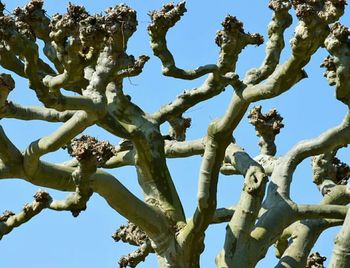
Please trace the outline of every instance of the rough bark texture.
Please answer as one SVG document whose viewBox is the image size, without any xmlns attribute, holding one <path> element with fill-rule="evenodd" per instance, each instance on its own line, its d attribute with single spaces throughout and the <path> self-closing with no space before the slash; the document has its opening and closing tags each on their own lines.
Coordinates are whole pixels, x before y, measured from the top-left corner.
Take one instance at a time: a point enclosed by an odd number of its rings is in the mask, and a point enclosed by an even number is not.
<svg viewBox="0 0 350 268">
<path fill-rule="evenodd" d="M 92 193 L 99 193 L 113 209 L 129 220 L 128 225 L 119 227 L 113 239 L 139 247 L 136 251 L 122 257 L 119 262 L 120 267 L 134 267 L 150 254 L 156 254 L 161 267 L 191 268 L 199 267 L 201 254 L 205 251 L 204 239 L 207 228 L 212 224 L 227 223 L 225 242 L 215 260 L 217 267 L 255 267 L 272 245 L 276 245 L 276 254 L 280 259 L 276 267 L 323 267 L 324 258 L 318 253 L 309 254 L 320 234 L 329 227 L 342 225 L 334 246 L 330 267 L 350 267 L 350 212 L 346 209 L 350 199 L 350 190 L 346 184 L 350 174 L 350 168 L 335 157 L 337 150 L 350 143 L 350 112 L 340 124 L 322 133 L 318 137 L 298 143 L 284 155 L 277 157 L 275 139 L 283 126 L 282 118 L 275 109 L 263 114 L 261 106 L 254 107 L 248 116 L 259 138 L 260 154 L 253 158 L 233 138 L 236 128 L 247 113 L 249 105 L 260 100 L 273 98 L 289 90 L 307 75 L 303 69 L 318 49 L 325 49 L 330 53 L 321 66 L 326 68 L 325 78 L 336 90 L 336 98 L 349 108 L 350 102 L 350 30 L 339 22 L 346 4 L 344 0 L 270 0 L 268 6 L 272 11 L 272 18 L 268 28 L 265 57 L 260 67 L 249 70 L 242 80 L 236 73 L 236 64 L 242 50 L 249 45 L 261 45 L 264 41 L 260 34 L 247 32 L 238 18 L 227 14 L 215 39 L 219 52 L 217 62 L 188 70 L 178 67 L 167 43 L 167 33 L 186 13 L 185 2 L 167 4 L 158 10 L 151 11 L 148 31 L 153 54 L 161 60 L 163 74 L 171 78 L 190 80 L 206 77 L 203 83 L 195 88 L 184 92 L 152 114 L 146 113 L 123 92 L 123 80 L 141 73 L 149 57 L 144 55 L 137 58 L 127 53 L 127 45 L 137 26 L 136 11 L 124 4 L 109 8 L 104 14 L 91 14 L 82 6 L 69 4 L 66 14 L 46 15 L 41 0 L 33 1 L 7 15 L 4 4 L 0 3 L 0 66 L 26 79 L 42 105 L 37 107 L 25 107 L 7 100 L 11 91 L 16 90 L 15 83 L 10 74 L 0 73 L 0 118 L 13 118 L 21 120 L 39 120 L 62 123 L 52 133 L 28 144 L 24 151 L 17 149 L 0 125 L 0 179 L 19 178 L 32 184 L 72 193 L 62 200 L 55 200 L 46 191 L 37 191 L 31 204 L 27 204 L 19 214 L 7 211 L 0 217 L 0 239 L 46 209 L 70 211 L 75 217 L 86 208 Z M 194 214 L 187 218 L 166 161 L 167 158 L 186 158 L 200 154 L 202 158 L 198 179 L 197 204 Z M 233 87 L 232 98 L 222 117 L 210 122 L 205 137 L 191 141 L 186 141 L 186 131 L 191 125 L 191 119 L 183 116 L 188 109 L 223 92 L 228 87 Z M 289 195 L 295 169 L 305 159 L 313 156 L 314 182 L 324 197 L 319 205 L 296 204 Z M 220 173 L 228 176 L 234 174 L 242 175 L 244 185 L 238 203 L 230 208 L 217 209 L 217 188 Z M 144 198 L 140 200 L 112 175 L 105 170 L 127 165 L 135 167 Z M 95 124 L 123 140 L 118 146 L 82 134 L 84 129 Z M 291 54 L 284 62 L 279 59 L 285 44 L 284 32 L 292 23 L 293 8 L 298 21 L 291 42 Z M 59 164 L 49 163 L 42 160 L 43 155 L 57 151 L 62 147 L 66 148 L 73 160 Z M 169 134 L 163 135 L 159 128 L 168 121 L 170 127 Z M 38 40 L 44 42 L 42 55 L 39 51 Z M 66 91 L 74 92 L 76 96 L 64 95 Z M 41 58 L 44 53 L 50 64 Z"/>
</svg>

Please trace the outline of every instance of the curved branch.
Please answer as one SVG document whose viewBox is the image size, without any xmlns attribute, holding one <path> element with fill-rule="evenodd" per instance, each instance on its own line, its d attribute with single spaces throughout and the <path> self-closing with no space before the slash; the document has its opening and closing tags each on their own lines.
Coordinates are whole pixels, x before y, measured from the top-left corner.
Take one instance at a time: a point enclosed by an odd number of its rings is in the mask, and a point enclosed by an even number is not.
<svg viewBox="0 0 350 268">
<path fill-rule="evenodd" d="M 1 147 L 0 154 L 0 159 L 7 165 L 11 165 L 15 166 L 16 164 L 20 163 L 22 159 L 22 155 L 21 153 L 16 147 L 8 138 L 5 133 L 1 125 L 0 126 L 0 149 Z"/>
<path fill-rule="evenodd" d="M 296 268 L 305 268 L 308 256 L 314 245 L 322 232 L 329 228 L 341 225 L 343 224 L 343 220 L 322 219 L 322 220 L 316 219 L 318 220 L 305 220 L 296 223 L 287 228 L 293 233 L 289 234 L 293 236 L 289 241 L 285 240 L 286 245 L 282 247 L 279 243 L 278 254 L 281 258 L 275 268 L 295 267 Z"/>
<path fill-rule="evenodd" d="M 181 2 L 176 5 L 176 7 L 173 3 L 165 5 L 160 11 L 153 11 L 149 13 L 151 19 L 151 23 L 148 27 L 148 32 L 150 36 L 151 40 L 151 47 L 155 56 L 157 56 L 162 62 L 162 73 L 166 76 L 190 80 L 198 78 L 209 73 L 217 72 L 218 68 L 217 65 L 213 64 L 198 67 L 197 69 L 191 70 L 184 70 L 176 67 L 175 61 L 173 56 L 169 50 L 166 43 L 166 35 L 169 29 L 175 25 L 180 19 L 186 11 L 185 2 Z"/>
<path fill-rule="evenodd" d="M 350 29 L 344 26 L 337 22 L 332 27 L 331 32 L 325 41 L 326 48 L 330 53 L 333 57 L 327 58 L 329 64 L 324 63 L 320 66 L 325 66 L 327 69 L 326 75 L 330 85 L 336 85 L 336 98 L 341 101 L 347 105 L 350 105 L 350 96 L 349 92 L 350 82 L 350 55 L 350 43 L 349 39 L 350 33 Z"/>
<path fill-rule="evenodd" d="M 245 47 L 250 44 L 259 45 L 263 43 L 262 35 L 245 33 L 243 27 L 243 23 L 241 22 L 235 17 L 227 15 L 222 23 L 223 29 L 217 32 L 216 43 L 220 48 L 220 52 L 217 67 L 218 65 L 220 76 L 215 73 L 209 75 L 205 82 L 200 87 L 186 91 L 180 95 L 171 103 L 164 106 L 157 112 L 153 114 L 154 119 L 160 123 L 164 122 L 169 118 L 178 116 L 182 114 L 188 109 L 198 103 L 213 97 L 221 93 L 228 84 L 232 84 L 234 86 L 238 86 L 240 90 L 245 86 L 234 73 L 236 68 L 236 63 L 238 59 L 238 56 Z"/>
<path fill-rule="evenodd" d="M 303 141 L 299 143 L 295 146 L 284 156 L 280 158 L 279 162 L 275 167 L 275 169 L 272 175 L 272 180 L 278 187 L 278 192 L 283 196 L 289 197 L 289 190 L 292 178 L 292 174 L 299 163 L 306 158 L 313 155 L 317 155 L 325 152 L 330 151 L 337 147 L 346 145 L 346 144 L 350 143 L 350 113 L 348 113 L 341 124 L 334 128 L 328 130 L 323 133 L 318 137 L 310 140 Z"/>
<path fill-rule="evenodd" d="M 252 238 L 252 249 L 260 252 L 256 261 L 264 256 L 272 241 L 275 241 L 283 230 L 298 219 L 296 205 L 289 197 L 289 190 L 292 179 L 292 175 L 297 165 L 304 159 L 309 156 L 319 154 L 326 151 L 330 151 L 336 147 L 349 143 L 350 131 L 349 123 L 350 118 L 350 114 L 348 114 L 340 125 L 323 133 L 317 138 L 307 141 L 301 142 L 297 145 L 284 156 L 277 161 L 272 176 L 272 181 L 269 185 L 268 189 L 267 196 L 264 202 L 264 211 L 256 225 L 256 227 L 251 234 Z M 247 257 L 253 258 L 252 255 L 247 254 Z"/>
<path fill-rule="evenodd" d="M 48 200 L 47 198 L 42 198 L 41 193 L 43 192 L 38 192 L 35 196 L 34 195 L 35 199 L 31 204 L 26 204 L 21 212 L 17 214 L 8 211 L 1 217 L 0 218 L 0 240 L 5 235 L 11 232 L 13 229 L 18 227 L 25 223 L 35 216 L 39 214 L 43 209 L 47 208 L 47 204 Z"/>
<path fill-rule="evenodd" d="M 42 138 L 30 144 L 24 153 L 24 168 L 26 175 L 30 177 L 35 176 L 39 161 L 39 158 L 43 155 L 49 152 L 55 151 L 65 145 L 77 135 L 86 128 L 92 124 L 97 119 L 93 116 L 82 111 L 80 111 L 75 113 L 73 117 L 66 122 L 54 132 L 50 135 Z"/>
<path fill-rule="evenodd" d="M 151 115 L 156 121 L 160 123 L 164 123 L 169 118 L 178 116 L 182 114 L 187 110 L 197 104 L 203 101 L 211 98 L 221 93 L 224 89 L 225 83 L 216 78 L 212 75 L 209 76 L 202 85 L 196 88 L 190 90 L 186 90 L 181 94 L 177 96 L 175 100 L 166 105 L 162 106 L 158 111 Z"/>
<path fill-rule="evenodd" d="M 161 213 L 143 202 L 134 195 L 118 181 L 115 177 L 108 173 L 97 169 L 97 172 L 90 177 L 90 186 L 92 190 L 102 196 L 112 208 L 144 230 L 151 239 L 159 245 L 167 242 L 167 234 L 168 224 Z M 76 187 L 71 176 L 75 169 L 75 167 L 66 166 L 48 163 L 43 161 L 39 161 L 35 177 L 17 176 L 35 185 L 62 191 L 75 191 Z"/>
<path fill-rule="evenodd" d="M 328 228 L 343 224 L 343 220 L 325 219 L 309 219 L 296 222 L 287 228 L 286 228 L 280 238 L 276 247 L 278 249 L 277 253 L 281 258 L 276 267 L 281 268 L 287 265 L 298 268 L 305 267 L 308 255 L 321 233 Z M 322 200 L 321 205 L 337 204 L 339 205 L 344 204 L 344 205 L 350 202 L 349 186 L 340 185 L 336 185 L 327 192 Z M 293 237 L 289 244 L 287 239 L 292 236 Z"/>
<path fill-rule="evenodd" d="M 62 112 L 56 111 L 58 110 L 42 107 L 24 107 L 18 104 L 10 102 L 1 109 L 0 113 L 0 117 L 5 118 L 14 118 L 22 120 L 41 120 L 49 122 L 66 122 L 74 115 L 76 111 L 66 110 Z"/>
<path fill-rule="evenodd" d="M 290 1 L 286 0 L 270 0 L 269 6 L 274 12 L 271 21 L 268 27 L 268 35 L 269 39 L 266 45 L 266 55 L 262 64 L 259 68 L 253 69 L 248 71 L 243 82 L 248 85 L 254 85 L 264 80 L 274 71 L 276 67 L 279 62 L 281 53 L 284 47 L 284 39 L 283 35 L 285 30 L 290 26 L 292 22 L 292 18 L 288 11 L 291 7 Z"/>
</svg>

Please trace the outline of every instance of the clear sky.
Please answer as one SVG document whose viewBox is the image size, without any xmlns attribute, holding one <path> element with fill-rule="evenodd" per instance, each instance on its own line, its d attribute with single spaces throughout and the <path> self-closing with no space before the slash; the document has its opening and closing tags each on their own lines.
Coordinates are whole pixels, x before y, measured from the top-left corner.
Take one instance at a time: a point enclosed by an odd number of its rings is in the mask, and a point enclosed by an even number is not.
<svg viewBox="0 0 350 268">
<path fill-rule="evenodd" d="M 120 256 L 136 249 L 113 241 L 111 235 L 125 220 L 109 207 L 101 197 L 95 194 L 88 204 L 88 209 L 77 218 L 73 218 L 69 212 L 61 212 L 45 211 L 30 221 L 3 238 L 0 242 L 0 266 L 8 268 L 33 267 L 67 268 L 116 267 Z M 220 23 L 227 14 L 235 15 L 244 23 L 246 31 L 259 33 L 265 36 L 271 13 L 267 6 L 268 1 L 252 0 L 241 1 L 223 0 L 209 1 L 187 0 L 187 12 L 181 20 L 168 34 L 168 44 L 173 53 L 178 66 L 182 68 L 195 68 L 200 65 L 217 62 L 218 48 L 214 42 L 216 30 L 222 29 Z M 277 138 L 278 155 L 282 155 L 300 140 L 314 137 L 329 128 L 338 124 L 345 114 L 346 107 L 334 98 L 334 88 L 328 86 L 327 82 L 323 76 L 324 69 L 318 67 L 327 54 L 324 49 L 320 49 L 305 68 L 309 76 L 288 92 L 274 99 L 257 103 L 263 106 L 263 112 L 276 107 L 284 119 L 285 127 Z M 134 101 L 147 112 L 152 112 L 175 98 L 181 91 L 200 85 L 203 79 L 192 81 L 184 81 L 161 76 L 161 63 L 153 54 L 150 48 L 146 29 L 149 22 L 148 11 L 159 8 L 168 1 L 152 0 L 123 0 L 138 12 L 138 30 L 130 40 L 127 52 L 134 55 L 146 54 L 152 57 L 141 75 L 124 81 L 124 88 Z M 200 156 L 187 159 L 169 160 L 168 163 L 188 218 L 193 214 L 196 204 L 197 183 L 200 160 Z M 195 139 L 204 136 L 209 122 L 223 114 L 233 91 L 228 87 L 223 94 L 212 100 L 199 104 L 188 111 L 185 116 L 192 118 L 192 126 L 188 131 L 188 139 Z M 52 132 L 60 124 L 46 124 L 36 121 L 29 122 L 3 119 L 0 123 L 13 142 L 22 150 L 31 142 Z M 17 212 L 28 202 L 32 202 L 32 196 L 39 188 L 18 180 L 1 180 L 0 185 L 0 212 L 7 209 Z M 292 186 L 292 198 L 299 203 L 319 203 L 321 196 L 311 179 L 310 159 L 306 159 L 297 169 Z M 206 250 L 201 259 L 202 267 L 214 267 L 214 257 L 223 246 L 225 228 L 225 224 L 209 227 L 206 237 Z M 235 204 L 238 200 L 243 181 L 241 176 L 221 177 L 219 182 L 218 201 L 219 207 Z M 248 124 L 245 117 L 234 133 L 237 142 L 252 156 L 258 154 L 257 138 L 253 127 Z M 248 47 L 242 53 L 238 63 L 238 72 L 242 77 L 246 71 L 253 67 L 259 66 L 264 56 L 264 45 L 257 47 Z M 34 105 L 38 104 L 26 81 L 14 76 L 17 82 L 16 87 L 8 99 L 24 105 Z M 134 168 L 125 167 L 111 172 L 123 183 L 136 194 L 141 197 Z M 314 249 L 329 258 L 337 228 L 325 232 Z M 70 0 L 75 4 L 84 4 L 90 13 L 98 13 L 119 2 L 106 0 L 92 1 L 80 1 Z M 45 0 L 45 7 L 48 14 L 65 12 L 68 1 Z M 119 139 L 94 126 L 85 132 L 103 140 L 108 140 L 115 145 Z M 57 162 L 66 160 L 68 156 L 65 150 L 45 156 L 46 160 Z M 273 267 L 277 262 L 272 249 L 265 260 L 261 261 L 257 267 Z M 286 34 L 286 48 L 282 56 L 282 61 L 289 57 L 290 53 L 288 41 L 292 35 L 296 22 L 295 18 L 293 24 Z M 9 0 L 4 2 L 10 12 L 17 6 L 23 6 L 27 1 Z M 155 256 L 150 256 L 140 267 L 157 267 Z M 349 150 L 345 149 L 340 152 L 341 160 L 350 163 Z M 350 26 L 350 11 L 347 7 L 347 12 L 341 22 Z M 53 198 L 63 198 L 65 194 L 50 190 Z"/>
</svg>

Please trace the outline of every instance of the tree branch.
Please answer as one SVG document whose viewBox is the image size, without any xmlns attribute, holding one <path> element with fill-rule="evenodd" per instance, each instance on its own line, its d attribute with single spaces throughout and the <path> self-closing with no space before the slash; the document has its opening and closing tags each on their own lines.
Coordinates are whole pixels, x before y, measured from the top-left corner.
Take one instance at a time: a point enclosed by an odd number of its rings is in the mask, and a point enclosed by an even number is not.
<svg viewBox="0 0 350 268">
<path fill-rule="evenodd" d="M 244 88 L 244 86 L 239 80 L 238 76 L 234 74 L 238 57 L 238 56 L 245 47 L 250 44 L 259 45 L 263 43 L 262 35 L 245 33 L 243 27 L 243 23 L 241 22 L 235 17 L 228 15 L 222 23 L 223 29 L 217 32 L 216 43 L 220 48 L 219 58 L 217 64 L 220 75 L 213 74 L 209 75 L 205 82 L 200 87 L 186 91 L 169 104 L 164 106 L 157 112 L 153 114 L 153 118 L 160 123 L 162 123 L 168 119 L 183 114 L 188 109 L 198 103 L 213 97 L 221 93 L 228 84 L 237 85 Z"/>
<path fill-rule="evenodd" d="M 191 141 L 181 141 L 181 142 L 174 140 L 169 141 L 165 140 L 165 144 L 164 149 L 166 158 L 178 158 L 187 157 L 195 155 L 200 155 L 204 153 L 205 143 L 205 138 Z M 125 150 L 119 149 L 114 156 L 113 156 L 104 164 L 103 168 L 115 168 L 127 165 L 134 165 L 135 163 L 134 161 L 135 153 L 134 149 L 129 150 Z"/>
<path fill-rule="evenodd" d="M 291 25 L 292 21 L 292 17 L 288 12 L 291 7 L 290 1 L 286 0 L 269 0 L 269 6 L 273 11 L 272 19 L 268 27 L 268 36 L 269 38 L 266 47 L 265 57 L 262 64 L 259 68 L 255 68 L 248 71 L 243 82 L 248 85 L 254 85 L 264 80 L 271 74 L 272 74 L 280 60 L 280 55 L 284 47 L 284 39 L 283 35 L 285 30 Z"/>
<path fill-rule="evenodd" d="M 148 27 L 148 32 L 150 36 L 151 40 L 151 47 L 155 56 L 157 56 L 162 62 L 162 73 L 166 76 L 177 78 L 186 79 L 190 80 L 198 78 L 209 73 L 217 72 L 218 68 L 217 65 L 213 64 L 198 67 L 197 69 L 191 70 L 184 70 L 177 67 L 176 66 L 173 56 L 169 50 L 166 43 L 166 35 L 169 29 L 175 25 L 180 19 L 186 11 L 185 2 L 181 2 L 176 5 L 172 4 L 172 3 L 164 5 L 160 11 L 153 11 L 149 13 L 151 19 L 151 23 Z"/>
<path fill-rule="evenodd" d="M 135 164 L 138 177 L 138 181 L 143 191 L 145 200 L 149 205 L 154 206 L 161 210 L 169 219 L 174 224 L 185 221 L 185 217 L 182 205 L 167 166 L 164 149 L 164 140 L 160 132 L 159 125 L 150 117 L 146 114 L 126 96 L 123 93 L 121 84 L 116 84 L 110 85 L 116 93 L 114 100 L 114 105 L 109 107 L 110 110 L 130 135 L 130 139 L 135 149 Z"/>
<path fill-rule="evenodd" d="M 230 221 L 226 229 L 226 235 L 223 249 L 215 259 L 217 266 L 222 267 L 238 267 L 242 265 L 239 260 L 239 256 L 248 249 L 249 245 L 250 235 L 256 221 L 261 205 L 262 200 L 264 196 L 267 181 L 267 177 L 262 167 L 240 148 L 231 143 L 227 149 L 229 159 L 232 159 L 231 162 L 245 177 L 243 190 L 241 194 L 240 200 Z"/>
<path fill-rule="evenodd" d="M 350 143 L 349 133 L 350 131 L 350 112 L 345 117 L 340 125 L 334 128 L 328 130 L 323 133 L 318 137 L 310 140 L 303 141 L 294 146 L 286 155 L 281 158 L 279 162 L 278 167 L 276 165 L 274 172 L 272 176 L 272 180 L 278 187 L 278 192 L 283 196 L 289 197 L 289 190 L 292 178 L 292 175 L 296 167 L 301 161 L 310 156 L 319 154 L 324 152 L 328 152 L 339 146 L 343 146 Z"/>
<path fill-rule="evenodd" d="M 4 214 L 0 219 L 0 240 L 5 235 L 11 232 L 15 228 L 25 223 L 35 216 L 39 214 L 42 210 L 46 208 L 50 197 L 47 193 L 41 192 L 37 192 L 34 196 L 35 200 L 30 204 L 26 204 L 21 212 L 17 214 L 8 211 L 4 213 Z"/>
<path fill-rule="evenodd" d="M 299 219 L 304 219 L 308 218 L 310 219 L 314 218 L 318 219 L 321 218 L 340 219 L 344 219 L 348 210 L 348 206 L 334 205 L 329 205 L 324 204 L 320 205 L 297 205 L 297 211 Z"/>
<path fill-rule="evenodd" d="M 0 126 L 0 149 L 1 147 L 0 154 L 0 179 L 5 178 L 12 178 L 23 177 L 24 175 L 24 171 L 22 165 L 23 157 L 21 153 L 16 147 L 8 138 L 5 133 L 1 125 Z"/>
<path fill-rule="evenodd" d="M 62 112 L 56 111 L 58 110 L 42 107 L 24 107 L 18 104 L 13 103 L 9 101 L 2 109 L 0 113 L 0 117 L 5 118 L 13 118 L 23 120 L 41 120 L 49 122 L 66 122 L 74 115 L 76 111 L 66 110 Z"/>
<path fill-rule="evenodd" d="M 216 209 L 216 210 L 214 213 L 213 218 L 211 224 L 217 224 L 221 223 L 228 222 L 230 221 L 234 213 L 236 208 L 235 206 L 230 206 L 232 207 Z"/>
<path fill-rule="evenodd" d="M 281 236 L 276 247 L 278 250 L 276 254 L 281 258 L 276 267 L 281 268 L 287 265 L 298 268 L 305 267 L 308 255 L 321 233 L 328 228 L 343 224 L 343 220 L 325 219 L 308 219 L 296 222 L 284 230 L 283 234 Z M 330 189 L 325 195 L 320 205 L 338 204 L 339 205 L 350 203 L 349 186 L 337 185 Z M 288 237 L 293 237 L 288 244 Z M 284 244 L 280 242 L 284 240 Z M 289 233 L 287 236 L 284 234 Z"/>
<path fill-rule="evenodd" d="M 24 169 L 28 177 L 35 176 L 38 165 L 38 162 L 41 156 L 49 152 L 55 151 L 65 145 L 78 134 L 93 123 L 97 119 L 94 116 L 81 111 L 75 113 L 73 117 L 66 122 L 54 132 L 50 135 L 42 138 L 30 144 L 24 153 Z"/>
<path fill-rule="evenodd" d="M 168 227 L 163 215 L 158 211 L 141 201 L 126 188 L 112 175 L 98 169 L 97 172 L 90 177 L 90 186 L 92 190 L 102 196 L 112 208 L 144 230 L 147 234 L 157 245 L 165 244 L 167 243 L 168 235 L 164 232 Z M 21 178 L 35 185 L 46 187 L 62 191 L 75 191 L 76 187 L 71 176 L 75 169 L 74 167 L 60 165 L 44 162 L 39 160 L 38 166 L 35 177 L 27 177 L 23 174 L 20 176 L 16 175 L 17 178 Z M 19 170 L 24 168 L 17 167 Z"/>
<path fill-rule="evenodd" d="M 333 250 L 332 256 L 330 260 L 329 267 L 335 267 L 344 268 L 349 266 L 350 264 L 350 212 L 348 211 L 346 216 L 342 227 L 340 231 L 336 237 L 335 244 Z"/>
<path fill-rule="evenodd" d="M 350 104 L 350 95 L 348 92 L 350 85 L 350 55 L 350 39 L 349 41 L 350 32 L 349 28 L 344 26 L 337 22 L 331 27 L 331 32 L 325 41 L 326 48 L 332 56 L 328 58 L 328 62 L 326 61 L 321 65 L 327 68 L 326 76 L 327 76 L 330 85 L 336 85 L 336 98 L 344 103 L 349 106 Z"/>
</svg>

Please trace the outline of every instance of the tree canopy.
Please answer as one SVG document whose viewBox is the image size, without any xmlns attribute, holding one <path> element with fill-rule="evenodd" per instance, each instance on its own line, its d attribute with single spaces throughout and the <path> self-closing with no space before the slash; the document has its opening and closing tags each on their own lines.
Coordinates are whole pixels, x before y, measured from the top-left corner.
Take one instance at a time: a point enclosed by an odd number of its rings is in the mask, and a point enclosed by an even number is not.
<svg viewBox="0 0 350 268">
<path fill-rule="evenodd" d="M 285 0 L 203 3 L 196 1 L 169 3 L 162 1 L 139 3 L 131 0 L 124 4 L 116 4 L 109 1 L 74 3 L 33 0 L 29 2 L 0 3 L 0 116 L 0 202 L 4 212 L 0 219 L 0 250 L 10 256 L 16 248 L 24 258 L 1 260 L 4 266 L 43 262 L 51 267 L 74 266 L 116 266 L 120 255 L 119 266 L 160 267 L 211 267 L 215 264 L 219 267 L 322 267 L 326 255 L 331 267 L 349 267 L 350 215 L 347 211 L 350 191 L 347 182 L 350 173 L 348 152 L 344 149 L 350 141 L 349 116 L 350 50 L 348 9 L 344 0 Z M 110 237 L 133 246 L 127 247 L 111 243 Z M 337 237 L 335 244 L 330 237 L 330 228 Z"/>
</svg>

